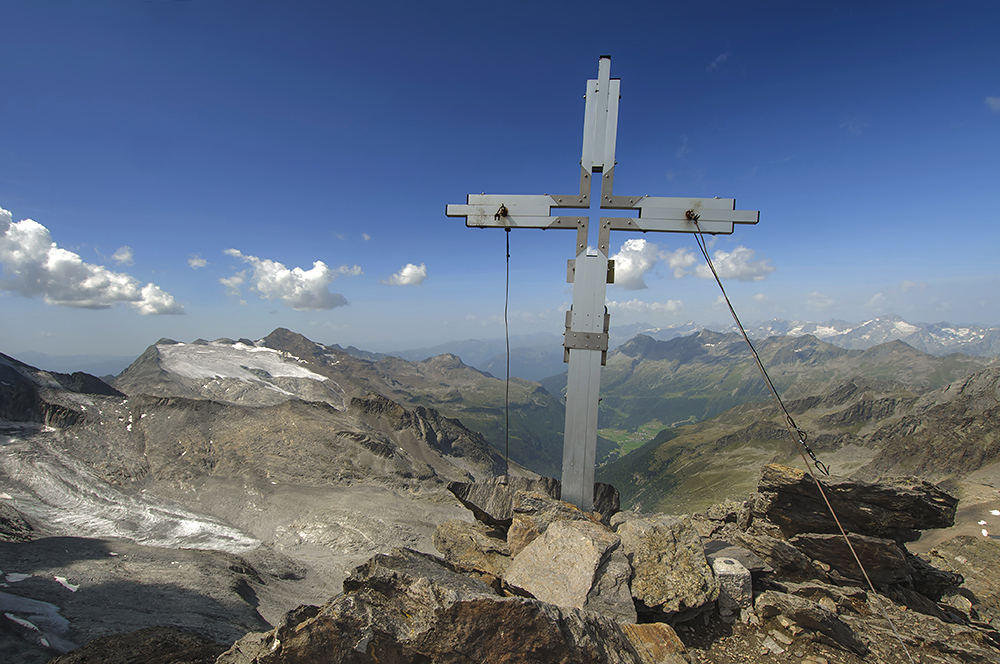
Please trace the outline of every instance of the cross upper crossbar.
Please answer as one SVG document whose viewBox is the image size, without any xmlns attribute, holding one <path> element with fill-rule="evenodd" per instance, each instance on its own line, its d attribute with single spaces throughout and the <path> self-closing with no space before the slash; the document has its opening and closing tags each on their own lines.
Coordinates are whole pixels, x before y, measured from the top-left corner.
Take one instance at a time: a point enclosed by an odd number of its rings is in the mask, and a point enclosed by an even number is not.
<svg viewBox="0 0 1000 664">
<path fill-rule="evenodd" d="M 467 203 L 446 205 L 447 217 L 465 217 L 467 227 L 496 228 L 577 229 L 576 258 L 570 261 L 568 279 L 574 284 L 572 309 L 567 314 L 564 348 L 568 369 L 561 498 L 589 511 L 593 505 L 593 486 L 596 449 L 600 370 L 607 353 L 609 318 L 606 305 L 606 286 L 613 278 L 613 261 L 608 260 L 610 231 L 697 232 L 711 234 L 732 234 L 735 224 L 757 224 L 760 212 L 735 209 L 735 199 L 622 196 L 613 194 L 620 80 L 610 78 L 610 56 L 600 57 L 598 79 L 588 81 L 586 97 L 579 195 L 467 195 Z M 559 210 L 588 209 L 626 211 L 636 214 L 628 217 L 599 217 L 597 255 L 587 255 L 590 216 L 561 216 Z M 600 190 L 598 206 L 590 198 Z"/>
</svg>

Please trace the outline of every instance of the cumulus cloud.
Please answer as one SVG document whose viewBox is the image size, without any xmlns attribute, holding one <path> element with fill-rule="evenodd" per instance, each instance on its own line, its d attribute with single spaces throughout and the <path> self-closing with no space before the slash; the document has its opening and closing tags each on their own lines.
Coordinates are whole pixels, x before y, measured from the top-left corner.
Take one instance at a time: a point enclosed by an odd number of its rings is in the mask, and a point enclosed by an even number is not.
<svg viewBox="0 0 1000 664">
<path fill-rule="evenodd" d="M 992 112 L 1000 113 L 1000 97 L 995 97 L 991 96 L 985 98 L 985 102 Z"/>
<path fill-rule="evenodd" d="M 645 274 L 655 266 L 658 260 L 658 249 L 656 245 L 641 238 L 627 240 L 623 243 L 619 252 L 611 257 L 615 264 L 615 285 L 628 290 L 639 290 L 647 288 L 644 278 Z"/>
<path fill-rule="evenodd" d="M 682 307 L 682 301 L 678 300 L 669 300 L 665 302 L 655 302 L 649 303 L 641 301 L 638 299 L 633 299 L 628 301 L 609 301 L 608 306 L 609 312 L 613 312 L 637 314 L 672 313 L 679 311 Z"/>
<path fill-rule="evenodd" d="M 769 264 L 767 259 L 754 260 L 755 251 L 741 245 L 728 252 L 718 249 L 712 257 L 713 263 L 721 279 L 735 279 L 741 281 L 763 281 L 769 273 L 773 272 L 775 268 Z M 699 265 L 694 272 L 699 278 L 709 279 L 713 278 L 711 271 L 707 265 Z"/>
<path fill-rule="evenodd" d="M 240 295 L 240 287 L 245 283 L 246 277 L 246 270 L 243 270 L 229 277 L 220 278 L 219 283 L 226 286 L 228 294 L 235 297 Z"/>
<path fill-rule="evenodd" d="M 122 246 L 115 251 L 111 258 L 121 265 L 130 265 L 134 264 L 133 251 L 130 246 Z"/>
<path fill-rule="evenodd" d="M 728 51 L 717 56 L 706 68 L 707 71 L 714 71 L 718 69 L 728 58 L 730 54 Z"/>
<path fill-rule="evenodd" d="M 349 304 L 343 295 L 329 291 L 329 286 L 338 274 L 362 274 L 359 266 L 344 266 L 332 271 L 323 261 L 315 261 L 312 268 L 307 270 L 300 267 L 288 268 L 281 263 L 271 260 L 243 254 L 237 249 L 227 249 L 225 253 L 248 264 L 252 270 L 250 281 L 250 288 L 258 292 L 263 299 L 272 300 L 280 299 L 285 305 L 295 310 L 304 311 L 328 310 Z M 244 273 L 238 273 L 221 282 L 237 294 L 246 277 Z"/>
<path fill-rule="evenodd" d="M 830 297 L 822 293 L 816 291 L 812 291 L 807 294 L 806 304 L 811 307 L 818 309 L 828 309 L 834 304 L 834 300 Z"/>
<path fill-rule="evenodd" d="M 194 269 L 198 269 L 207 266 L 207 260 L 198 255 L 192 255 L 187 261 L 189 266 Z"/>
<path fill-rule="evenodd" d="M 4 278 L 0 279 L 0 288 L 25 297 L 42 297 L 46 303 L 78 308 L 105 309 L 120 303 L 129 304 L 141 314 L 183 314 L 185 309 L 171 296 L 152 283 L 143 286 L 134 278 L 126 273 L 114 272 L 102 266 L 84 262 L 78 254 L 58 247 L 45 226 L 28 218 L 13 224 L 11 212 L 0 208 L 0 257 Z M 131 250 L 123 246 L 115 254 L 115 260 L 125 259 L 131 264 Z"/>
<path fill-rule="evenodd" d="M 696 256 L 689 250 L 685 248 L 680 248 L 672 252 L 665 252 L 661 254 L 661 258 L 666 261 L 672 271 L 674 278 L 678 279 L 682 278 L 688 274 L 687 269 L 697 262 Z"/>
<path fill-rule="evenodd" d="M 383 282 L 392 285 L 420 285 L 427 277 L 427 271 L 426 266 L 423 262 L 418 266 L 409 262 L 398 272 L 390 276 L 387 280 L 383 280 Z"/>
</svg>

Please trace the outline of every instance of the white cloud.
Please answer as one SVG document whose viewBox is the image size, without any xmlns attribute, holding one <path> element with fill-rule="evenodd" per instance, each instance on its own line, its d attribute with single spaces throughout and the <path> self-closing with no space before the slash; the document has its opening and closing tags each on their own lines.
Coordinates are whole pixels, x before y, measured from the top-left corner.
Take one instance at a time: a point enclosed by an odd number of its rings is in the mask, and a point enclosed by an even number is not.
<svg viewBox="0 0 1000 664">
<path fill-rule="evenodd" d="M 418 266 L 409 262 L 398 272 L 382 282 L 392 285 L 420 285 L 427 277 L 427 271 L 426 266 L 423 262 Z"/>
<path fill-rule="evenodd" d="M 362 239 L 367 242 L 368 241 L 370 241 L 371 237 L 368 233 L 363 233 L 362 235 Z"/>
<path fill-rule="evenodd" d="M 886 300 L 885 294 L 880 293 L 875 293 L 864 306 L 867 308 L 880 310 L 884 307 Z"/>
<path fill-rule="evenodd" d="M 761 293 L 757 293 L 750 298 L 754 301 L 759 304 L 765 304 L 769 302 L 768 298 L 765 294 Z"/>
<path fill-rule="evenodd" d="M 235 297 L 240 295 L 240 288 L 245 281 L 246 277 L 246 271 L 244 270 L 229 277 L 220 278 L 218 282 L 227 287 L 228 294 Z"/>
<path fill-rule="evenodd" d="M 611 257 L 615 264 L 615 285 L 628 290 L 639 290 L 647 288 L 644 278 L 645 274 L 655 266 L 659 257 L 657 245 L 640 238 L 626 240 L 622 245 L 619 252 Z"/>
<path fill-rule="evenodd" d="M 194 269 L 198 269 L 204 267 L 208 264 L 206 259 L 203 258 L 199 255 L 192 255 L 187 261 L 189 266 Z"/>
<path fill-rule="evenodd" d="M 775 268 L 769 264 L 767 259 L 754 260 L 755 251 L 741 245 L 734 248 L 732 252 L 721 250 L 716 251 L 712 259 L 716 269 L 721 279 L 735 279 L 741 281 L 763 281 L 769 273 L 773 272 Z M 699 265 L 695 272 L 698 277 L 705 279 L 713 279 L 710 268 L 706 265 Z"/>
<path fill-rule="evenodd" d="M 134 264 L 133 251 L 129 246 L 122 246 L 115 251 L 111 258 L 121 265 L 130 265 Z"/>
<path fill-rule="evenodd" d="M 665 302 L 655 302 L 649 303 L 641 301 L 638 299 L 633 299 L 629 301 L 609 301 L 608 306 L 609 312 L 629 313 L 636 314 L 669 313 L 673 313 L 682 309 L 682 301 L 678 300 L 669 300 Z"/>
<path fill-rule="evenodd" d="M 812 291 L 807 294 L 806 304 L 811 307 L 818 309 L 827 309 L 834 305 L 834 300 L 830 297 L 822 293 L 816 291 Z"/>
<path fill-rule="evenodd" d="M 11 212 L 0 208 L 0 260 L 5 278 L 0 279 L 0 288 L 25 297 L 42 297 L 45 303 L 79 308 L 104 309 L 122 302 L 131 305 L 141 314 L 182 314 L 185 310 L 170 295 L 151 283 L 143 287 L 131 275 L 111 271 L 104 267 L 84 262 L 78 254 L 58 247 L 46 227 L 28 218 L 13 224 Z M 131 250 L 123 246 L 114 256 L 131 259 Z"/>
<path fill-rule="evenodd" d="M 730 54 L 728 51 L 717 56 L 706 68 L 707 71 L 714 71 L 718 69 L 728 58 Z"/>
<path fill-rule="evenodd" d="M 270 300 L 280 299 L 285 305 L 295 310 L 304 311 L 328 310 L 347 305 L 347 300 L 343 295 L 329 292 L 328 286 L 344 268 L 334 271 L 321 261 L 315 261 L 312 268 L 308 270 L 298 267 L 290 269 L 278 262 L 249 255 L 245 255 L 236 249 L 226 249 L 225 254 L 241 260 L 252 267 L 251 289 L 256 290 L 262 298 Z M 238 273 L 223 284 L 235 289 L 243 282 L 235 279 L 243 274 Z M 346 268 L 349 272 L 355 268 Z"/>
<path fill-rule="evenodd" d="M 1000 97 L 994 97 L 986 97 L 984 101 L 988 106 L 992 112 L 1000 113 Z"/>
<path fill-rule="evenodd" d="M 357 265 L 350 266 L 342 265 L 337 269 L 337 273 L 342 275 L 349 276 L 358 276 L 363 274 L 361 267 Z"/>
<path fill-rule="evenodd" d="M 661 258 L 666 261 L 673 273 L 674 279 L 680 279 L 688 274 L 687 269 L 697 262 L 696 256 L 689 250 L 685 248 L 680 248 L 672 252 L 665 252 L 661 254 Z"/>
</svg>

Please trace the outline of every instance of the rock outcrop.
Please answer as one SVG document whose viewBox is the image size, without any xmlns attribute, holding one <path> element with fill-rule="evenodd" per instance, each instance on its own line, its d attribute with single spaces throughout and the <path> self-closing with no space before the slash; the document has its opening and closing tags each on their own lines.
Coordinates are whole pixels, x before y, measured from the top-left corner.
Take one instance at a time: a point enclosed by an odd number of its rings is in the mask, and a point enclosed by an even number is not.
<svg viewBox="0 0 1000 664">
<path fill-rule="evenodd" d="M 855 510 L 848 538 L 868 574 L 852 574 L 852 554 L 843 536 L 808 530 L 819 522 L 805 509 L 802 523 L 795 520 L 791 497 L 801 484 L 777 485 L 774 477 L 796 477 L 792 469 L 769 467 L 762 471 L 761 492 L 742 502 L 729 502 L 692 517 L 620 512 L 605 522 L 598 513 L 586 514 L 544 492 L 475 487 L 465 497 L 480 495 L 487 502 L 472 511 L 489 522 L 444 521 L 433 539 L 444 558 L 403 548 L 373 557 L 344 580 L 343 592 L 321 607 L 305 606 L 288 613 L 274 631 L 247 634 L 217 659 L 218 664 L 409 663 L 548 662 L 602 664 L 661 664 L 796 661 L 812 664 L 907 664 L 915 661 L 955 663 L 1000 661 L 995 582 L 979 583 L 975 592 L 963 585 L 962 572 L 976 573 L 1000 560 L 994 543 L 948 542 L 923 560 L 908 552 L 897 539 L 870 534 L 897 534 L 920 527 L 884 506 L 914 499 L 913 482 L 853 483 L 842 478 L 820 480 L 850 495 L 889 496 L 880 510 Z M 947 513 L 950 497 L 936 489 L 918 488 L 916 500 L 938 504 Z M 510 500 L 508 528 L 496 497 L 506 492 Z M 781 511 L 755 508 L 762 505 L 789 505 Z"/>
</svg>

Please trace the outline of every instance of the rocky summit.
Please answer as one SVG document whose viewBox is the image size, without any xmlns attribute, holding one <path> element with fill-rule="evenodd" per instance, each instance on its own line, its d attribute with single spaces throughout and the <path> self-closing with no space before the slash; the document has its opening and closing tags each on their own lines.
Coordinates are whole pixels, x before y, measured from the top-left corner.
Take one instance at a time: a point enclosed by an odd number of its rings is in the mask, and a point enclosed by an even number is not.
<svg viewBox="0 0 1000 664">
<path fill-rule="evenodd" d="M 662 664 L 797 661 L 809 663 L 996 662 L 1000 657 L 1000 615 L 995 584 L 946 569 L 954 551 L 950 547 L 921 558 L 907 551 L 905 542 L 921 523 L 946 524 L 955 516 L 955 501 L 932 485 L 907 479 L 878 483 L 853 483 L 845 478 L 814 479 L 795 469 L 770 465 L 762 469 L 758 492 L 744 501 L 730 501 L 693 516 L 620 512 L 610 515 L 588 514 L 535 488 L 493 481 L 478 487 L 455 487 L 485 502 L 472 513 L 487 515 L 491 505 L 510 505 L 510 520 L 444 522 L 434 537 L 440 556 L 401 548 L 375 556 L 344 579 L 343 591 L 321 606 L 303 606 L 288 613 L 274 630 L 246 635 L 215 660 L 218 664 L 482 662 L 529 662 Z M 842 522 L 845 531 L 833 536 L 808 503 L 812 493 L 834 495 L 834 513 L 848 495 L 857 509 Z M 858 557 L 843 555 L 848 539 Z"/>
</svg>

